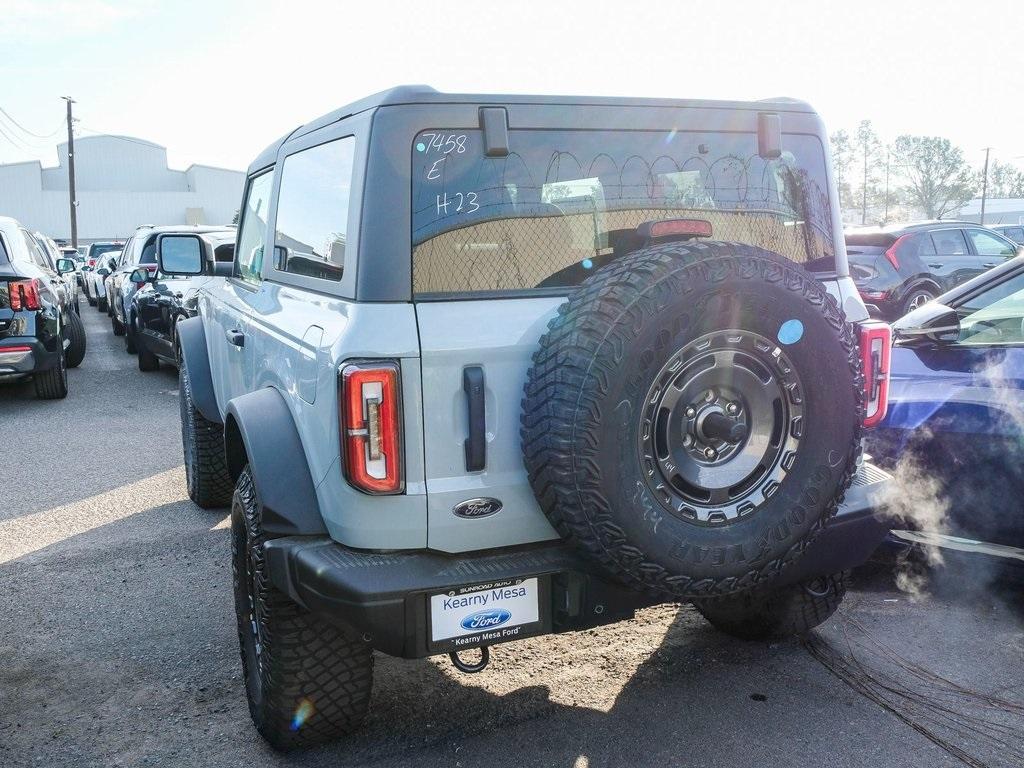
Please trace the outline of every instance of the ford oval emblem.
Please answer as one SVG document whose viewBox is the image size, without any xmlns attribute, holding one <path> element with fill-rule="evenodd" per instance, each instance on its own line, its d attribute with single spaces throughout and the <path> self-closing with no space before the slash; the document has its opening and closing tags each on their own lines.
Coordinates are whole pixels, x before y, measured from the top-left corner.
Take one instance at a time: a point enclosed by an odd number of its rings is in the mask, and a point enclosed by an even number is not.
<svg viewBox="0 0 1024 768">
<path fill-rule="evenodd" d="M 493 498 L 486 497 L 465 500 L 456 505 L 453 509 L 453 514 L 461 518 L 469 519 L 473 519 L 485 517 L 495 514 L 502 509 L 502 504 L 500 500 Z"/>
<path fill-rule="evenodd" d="M 472 631 L 485 630 L 499 626 L 507 622 L 511 617 L 511 613 L 505 609 L 499 608 L 478 612 L 467 616 L 461 620 L 460 624 L 463 629 Z"/>
</svg>

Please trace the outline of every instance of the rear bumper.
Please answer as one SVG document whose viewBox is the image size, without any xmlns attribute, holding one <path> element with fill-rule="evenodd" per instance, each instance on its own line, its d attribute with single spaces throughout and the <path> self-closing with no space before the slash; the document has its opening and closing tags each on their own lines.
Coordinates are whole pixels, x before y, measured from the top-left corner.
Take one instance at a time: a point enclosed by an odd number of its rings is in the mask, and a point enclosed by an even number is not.
<svg viewBox="0 0 1024 768">
<path fill-rule="evenodd" d="M 9 337 L 0 339 L 0 376 L 18 375 L 35 373 L 51 369 L 57 365 L 59 357 L 59 352 L 51 351 L 38 339 L 29 337 Z"/>
<path fill-rule="evenodd" d="M 430 642 L 429 595 L 474 585 L 538 577 L 540 600 L 540 621 L 526 636 L 583 629 L 631 618 L 637 608 L 666 601 L 630 590 L 611 581 L 563 541 L 525 547 L 454 556 L 427 551 L 380 553 L 352 550 L 324 536 L 290 536 L 272 540 L 266 543 L 266 557 L 272 582 L 295 601 L 326 618 L 362 631 L 376 649 L 395 656 L 413 658 L 446 652 L 449 648 Z M 861 566 L 885 538 L 889 530 L 873 515 L 872 502 L 889 477 L 873 466 L 862 466 L 838 513 L 798 562 L 786 570 L 776 587 Z M 472 641 L 463 647 L 489 643 Z"/>
</svg>

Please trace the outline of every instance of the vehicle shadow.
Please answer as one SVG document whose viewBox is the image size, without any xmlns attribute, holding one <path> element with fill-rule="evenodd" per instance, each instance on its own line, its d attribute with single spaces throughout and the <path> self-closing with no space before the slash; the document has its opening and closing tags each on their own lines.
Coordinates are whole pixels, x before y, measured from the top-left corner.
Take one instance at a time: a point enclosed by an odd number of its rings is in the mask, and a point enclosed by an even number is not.
<svg viewBox="0 0 1024 768">
<path fill-rule="evenodd" d="M 6 617 L 0 638 L 0 764 L 17 765 L 38 759 L 49 765 L 168 764 L 216 766 L 247 764 L 311 766 L 402 765 L 519 766 L 673 766 L 860 765 L 872 754 L 888 765 L 953 765 L 948 756 L 831 675 L 797 642 L 740 642 L 716 632 L 690 607 L 662 606 L 644 610 L 632 621 L 579 633 L 532 639 L 492 648 L 492 665 L 477 676 L 460 676 L 445 659 L 400 660 L 378 655 L 372 707 L 364 727 L 349 739 L 321 748 L 284 755 L 271 751 L 253 729 L 246 708 L 231 598 L 229 544 L 223 511 L 206 512 L 183 500 L 165 503 L 68 538 L 0 566 L 0 609 Z M 834 620 L 818 630 L 827 638 L 837 634 Z M 836 714 L 840 712 L 843 749 L 837 749 Z"/>
</svg>

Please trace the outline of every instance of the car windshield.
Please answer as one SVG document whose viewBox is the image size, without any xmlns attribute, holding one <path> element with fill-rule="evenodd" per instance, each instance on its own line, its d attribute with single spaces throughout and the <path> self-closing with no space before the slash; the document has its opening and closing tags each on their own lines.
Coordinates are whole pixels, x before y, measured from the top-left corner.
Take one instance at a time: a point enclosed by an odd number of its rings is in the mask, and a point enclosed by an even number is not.
<svg viewBox="0 0 1024 768">
<path fill-rule="evenodd" d="M 1017 345 L 1024 342 L 1024 273 L 1018 273 L 967 300 L 956 309 L 960 318 L 960 329 L 958 343 L 966 345 Z"/>
<path fill-rule="evenodd" d="M 833 258 L 832 223 L 823 147 L 815 136 L 784 134 L 780 158 L 760 158 L 755 133 L 580 130 L 510 130 L 508 155 L 485 152 L 483 131 L 423 131 L 413 140 L 412 232 L 414 287 L 416 293 L 502 291 L 563 286 L 579 282 L 580 274 L 634 247 L 640 225 L 667 219 L 697 219 L 712 230 L 713 239 L 748 243 L 779 253 L 798 263 Z"/>
</svg>

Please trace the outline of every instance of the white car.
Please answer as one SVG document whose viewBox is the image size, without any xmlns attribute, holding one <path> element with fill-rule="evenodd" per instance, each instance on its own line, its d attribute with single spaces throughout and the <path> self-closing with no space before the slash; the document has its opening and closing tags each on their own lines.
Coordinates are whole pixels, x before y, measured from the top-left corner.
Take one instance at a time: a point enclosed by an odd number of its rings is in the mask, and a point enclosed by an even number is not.
<svg viewBox="0 0 1024 768">
<path fill-rule="evenodd" d="M 105 277 L 109 275 L 121 253 L 119 250 L 101 254 L 97 259 L 95 264 L 85 275 L 85 295 L 89 304 L 96 307 L 101 312 L 107 312 L 107 299 L 104 284 Z"/>
</svg>

